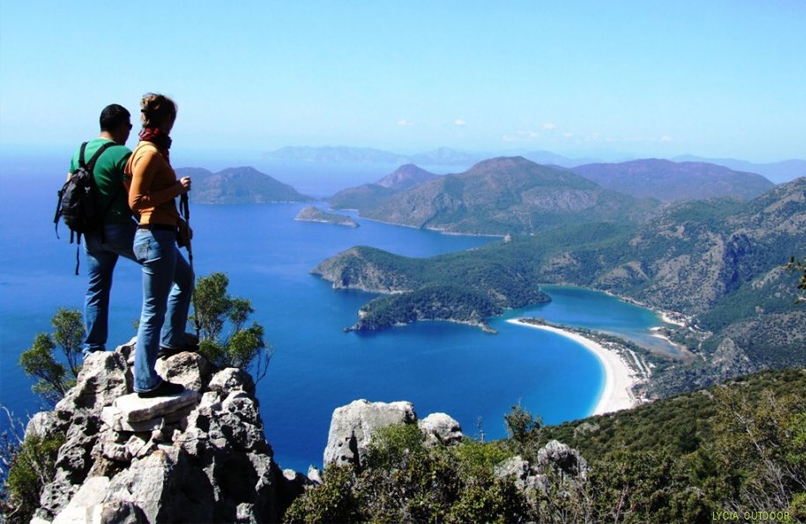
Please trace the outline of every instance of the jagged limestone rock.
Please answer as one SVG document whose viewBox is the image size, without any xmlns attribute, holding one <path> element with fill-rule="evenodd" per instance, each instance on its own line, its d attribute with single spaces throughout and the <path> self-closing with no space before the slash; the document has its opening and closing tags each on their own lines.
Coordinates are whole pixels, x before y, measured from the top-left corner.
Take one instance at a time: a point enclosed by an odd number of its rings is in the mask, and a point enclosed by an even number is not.
<svg viewBox="0 0 806 524">
<path fill-rule="evenodd" d="M 214 370 L 213 366 L 203 357 L 197 353 L 183 352 L 164 359 L 158 359 L 156 369 L 159 375 L 172 382 L 181 384 L 188 389 L 198 391 L 202 388 L 202 385 L 208 382 Z"/>
<path fill-rule="evenodd" d="M 44 488 L 36 516 L 43 523 L 57 518 L 61 522 L 277 522 L 284 510 L 311 482 L 301 474 L 290 475 L 287 480 L 274 460 L 271 446 L 266 442 L 252 378 L 238 369 L 215 370 L 200 355 L 180 354 L 165 360 L 160 366 L 161 376 L 200 387 L 172 397 L 143 399 L 131 394 L 131 372 L 127 364 L 129 348 L 123 347 L 114 352 L 91 355 L 77 385 L 50 415 L 40 415 L 31 427 L 31 433 L 40 432 L 49 419 L 56 421 L 51 425 L 66 434 L 66 444 L 59 450 L 54 480 Z"/>
<path fill-rule="evenodd" d="M 127 375 L 127 366 L 125 360 L 121 354 L 116 352 L 94 352 L 87 357 L 77 378 L 76 384 L 55 407 L 54 411 L 60 421 L 58 425 L 62 426 L 71 422 L 72 415 L 77 411 L 86 410 L 97 416 L 104 407 L 112 404 L 115 399 L 128 393 L 131 388 Z"/>
<path fill-rule="evenodd" d="M 552 440 L 539 450 L 537 459 L 538 467 L 551 467 L 557 472 L 566 475 L 574 477 L 586 478 L 590 468 L 587 462 L 578 451 L 556 440 Z"/>
<path fill-rule="evenodd" d="M 55 428 L 55 418 L 52 412 L 38 412 L 27 423 L 24 434 L 24 438 L 27 438 L 31 436 L 36 436 L 40 438 L 48 438 L 52 436 Z"/>
<path fill-rule="evenodd" d="M 528 461 L 524 460 L 521 456 L 517 455 L 505 461 L 496 467 L 494 471 L 495 475 L 499 478 L 503 478 L 514 477 L 515 484 L 518 489 L 526 493 L 534 492 L 539 489 L 544 489 L 548 484 L 545 476 L 540 474 Z"/>
<path fill-rule="evenodd" d="M 462 430 L 460 425 L 455 419 L 444 413 L 433 413 L 418 422 L 418 426 L 426 436 L 426 445 L 435 446 L 440 443 L 449 444 L 459 443 L 463 438 Z"/>
<path fill-rule="evenodd" d="M 200 396 L 199 391 L 185 390 L 177 395 L 149 398 L 141 398 L 135 393 L 122 396 L 116 399 L 113 406 L 119 409 L 124 420 L 130 423 L 143 422 L 178 411 L 187 406 L 198 403 Z"/>
<path fill-rule="evenodd" d="M 559 477 L 559 481 L 573 484 L 586 482 L 590 469 L 587 462 L 578 451 L 553 439 L 539 450 L 536 464 L 531 464 L 520 456 L 513 457 L 498 465 L 495 469 L 495 475 L 500 478 L 514 477 L 516 487 L 530 497 L 538 490 L 546 491 L 551 483 L 550 477 Z"/>
<path fill-rule="evenodd" d="M 336 409 L 332 416 L 327 445 L 324 455 L 324 465 L 333 464 L 353 464 L 359 466 L 363 465 L 364 457 L 372 434 L 377 428 L 402 423 L 416 423 L 417 417 L 412 403 L 403 401 L 388 403 L 379 402 L 375 403 L 362 399 L 355 401 L 348 405 Z"/>
<path fill-rule="evenodd" d="M 226 396 L 232 391 L 237 390 L 242 390 L 254 397 L 255 387 L 252 377 L 248 374 L 235 368 L 226 368 L 215 374 L 210 381 L 208 388 L 212 391 L 216 391 Z"/>
</svg>

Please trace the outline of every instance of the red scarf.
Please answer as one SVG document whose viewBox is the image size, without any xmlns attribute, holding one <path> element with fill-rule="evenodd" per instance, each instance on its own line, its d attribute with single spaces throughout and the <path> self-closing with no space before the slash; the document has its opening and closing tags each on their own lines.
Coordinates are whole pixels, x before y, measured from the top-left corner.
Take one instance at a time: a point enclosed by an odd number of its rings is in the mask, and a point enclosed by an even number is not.
<svg viewBox="0 0 806 524">
<path fill-rule="evenodd" d="M 165 134 L 158 128 L 144 127 L 139 134 L 140 139 L 143 141 L 147 141 L 153 143 L 158 149 L 167 162 L 170 164 L 169 151 L 172 141 L 169 135 Z"/>
</svg>

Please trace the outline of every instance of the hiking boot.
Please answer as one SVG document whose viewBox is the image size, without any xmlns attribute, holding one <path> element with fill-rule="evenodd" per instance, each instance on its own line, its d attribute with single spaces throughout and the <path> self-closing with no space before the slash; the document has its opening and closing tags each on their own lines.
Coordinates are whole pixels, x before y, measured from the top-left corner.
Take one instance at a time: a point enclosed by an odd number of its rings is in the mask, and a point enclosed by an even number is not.
<svg viewBox="0 0 806 524">
<path fill-rule="evenodd" d="M 176 354 L 184 352 L 197 352 L 199 348 L 198 343 L 191 340 L 189 336 L 181 347 L 175 348 L 166 347 L 161 345 L 158 352 L 157 357 L 160 358 L 167 358 Z"/>
<path fill-rule="evenodd" d="M 183 385 L 167 381 L 163 381 L 158 387 L 150 391 L 142 392 L 137 392 L 139 398 L 151 398 L 165 396 L 173 396 L 182 393 L 185 389 Z"/>
</svg>

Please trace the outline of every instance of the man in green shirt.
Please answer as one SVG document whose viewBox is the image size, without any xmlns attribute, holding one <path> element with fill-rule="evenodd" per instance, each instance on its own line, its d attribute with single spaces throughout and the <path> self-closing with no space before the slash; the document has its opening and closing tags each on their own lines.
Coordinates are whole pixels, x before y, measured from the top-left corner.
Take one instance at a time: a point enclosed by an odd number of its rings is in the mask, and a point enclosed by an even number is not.
<svg viewBox="0 0 806 524">
<path fill-rule="evenodd" d="M 132 218 L 128 203 L 128 192 L 124 183 L 124 169 L 131 152 L 125 145 L 132 127 L 130 112 L 116 103 L 105 107 L 100 116 L 100 135 L 87 143 L 83 159 L 86 164 L 104 144 L 110 142 L 115 143 L 103 152 L 96 162 L 93 172 L 95 186 L 93 193 L 95 208 L 105 212 L 103 218 L 103 230 L 85 233 L 84 249 L 86 254 L 88 277 L 88 288 L 85 298 L 84 320 L 85 328 L 84 354 L 105 349 L 108 333 L 108 309 L 114 268 L 120 255 L 137 262 L 132 250 L 136 225 Z M 79 168 L 80 148 L 71 160 L 68 178 Z"/>
</svg>

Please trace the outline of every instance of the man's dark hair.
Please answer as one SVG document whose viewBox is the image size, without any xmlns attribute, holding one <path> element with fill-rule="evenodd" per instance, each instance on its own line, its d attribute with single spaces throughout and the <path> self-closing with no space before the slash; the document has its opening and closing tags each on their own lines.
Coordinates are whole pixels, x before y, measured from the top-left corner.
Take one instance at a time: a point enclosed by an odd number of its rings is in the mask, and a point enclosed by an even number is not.
<svg viewBox="0 0 806 524">
<path fill-rule="evenodd" d="M 111 131 L 113 130 L 123 123 L 129 122 L 131 116 L 129 111 L 121 105 L 115 104 L 110 104 L 102 110 L 100 117 L 100 127 L 101 131 Z"/>
</svg>

